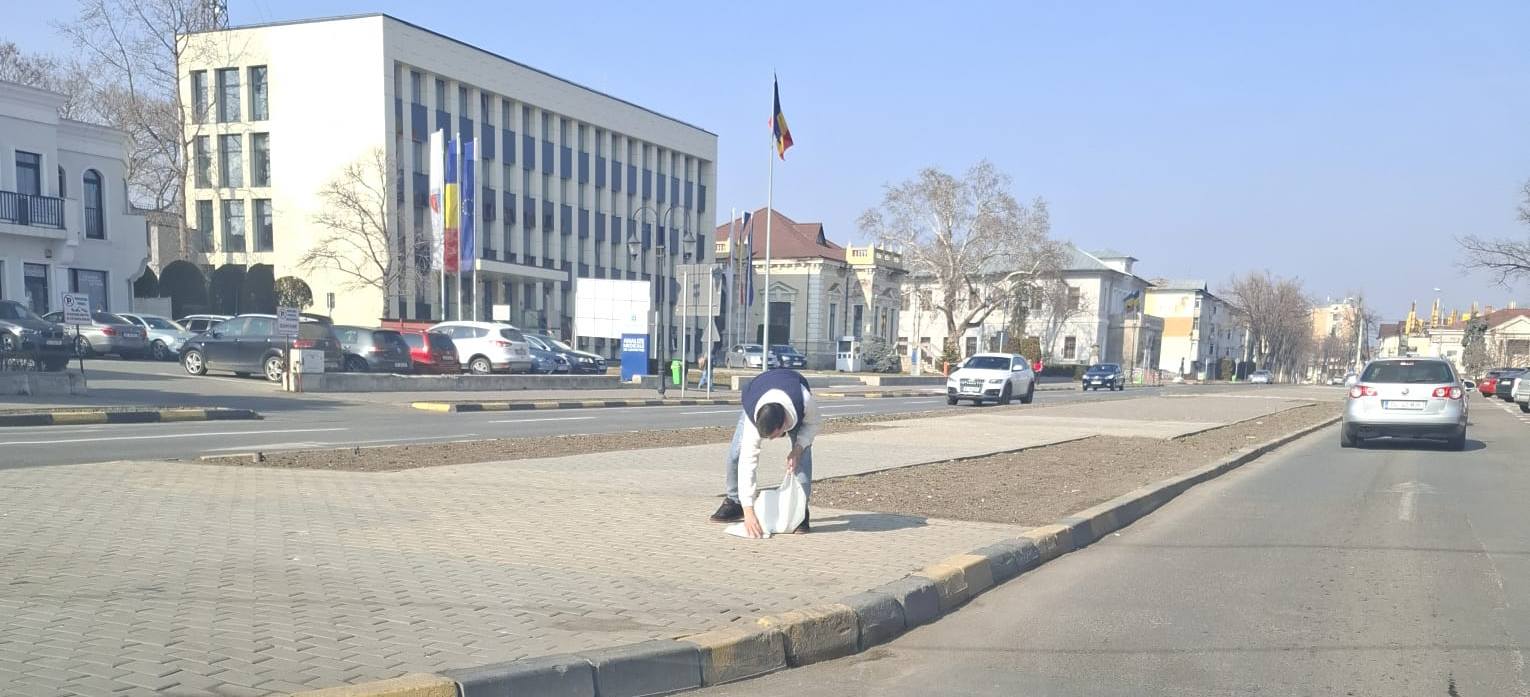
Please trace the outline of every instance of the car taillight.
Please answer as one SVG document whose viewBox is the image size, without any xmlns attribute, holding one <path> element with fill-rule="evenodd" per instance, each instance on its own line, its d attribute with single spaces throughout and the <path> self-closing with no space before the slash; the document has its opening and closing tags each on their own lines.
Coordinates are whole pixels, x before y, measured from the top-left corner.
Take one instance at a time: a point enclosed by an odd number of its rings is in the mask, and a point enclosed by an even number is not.
<svg viewBox="0 0 1530 697">
<path fill-rule="evenodd" d="M 1464 395 L 1463 389 L 1459 387 L 1439 387 L 1432 391 L 1432 397 L 1442 399 L 1462 399 Z"/>
<path fill-rule="evenodd" d="M 495 346 L 503 348 L 507 348 L 513 346 L 512 342 L 504 340 L 495 340 L 494 343 Z"/>
<path fill-rule="evenodd" d="M 117 330 L 113 328 L 108 326 L 109 327 L 103 327 L 101 331 L 106 336 L 114 336 L 117 334 Z"/>
<path fill-rule="evenodd" d="M 296 349 L 310 349 L 315 348 L 317 344 L 316 340 L 310 339 L 303 339 L 299 338 L 294 340 L 291 346 Z"/>
<path fill-rule="evenodd" d="M 1357 398 L 1377 396 L 1377 392 L 1373 387 L 1357 384 L 1352 387 L 1349 392 L 1349 396 L 1353 399 Z"/>
</svg>

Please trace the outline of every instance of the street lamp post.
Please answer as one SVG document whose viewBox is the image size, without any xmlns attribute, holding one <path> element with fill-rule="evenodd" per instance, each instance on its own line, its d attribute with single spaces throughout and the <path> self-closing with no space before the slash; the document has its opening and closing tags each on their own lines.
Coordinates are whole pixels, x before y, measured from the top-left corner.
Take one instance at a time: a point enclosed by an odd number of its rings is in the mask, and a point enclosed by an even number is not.
<svg viewBox="0 0 1530 697">
<path fill-rule="evenodd" d="M 658 346 L 654 353 L 658 361 L 658 391 L 660 395 L 665 394 L 666 388 L 665 376 L 668 360 L 667 330 L 669 325 L 663 322 L 662 305 L 655 313 L 651 333 Z M 667 252 L 667 235 L 659 234 L 654 238 L 655 262 L 654 280 L 662 292 L 667 282 L 665 272 L 668 265 Z M 662 214 L 652 206 L 645 204 L 633 211 L 630 219 L 640 223 L 640 214 L 646 211 L 652 214 L 660 229 L 655 231 L 668 230 L 672 221 L 672 216 L 679 207 L 669 205 Z M 642 245 L 636 228 L 627 235 L 627 245 L 630 257 L 636 259 L 642 255 Z M 687 247 L 693 242 L 694 236 L 690 231 L 687 221 L 684 237 Z M 662 293 L 667 302 L 670 293 Z"/>
</svg>

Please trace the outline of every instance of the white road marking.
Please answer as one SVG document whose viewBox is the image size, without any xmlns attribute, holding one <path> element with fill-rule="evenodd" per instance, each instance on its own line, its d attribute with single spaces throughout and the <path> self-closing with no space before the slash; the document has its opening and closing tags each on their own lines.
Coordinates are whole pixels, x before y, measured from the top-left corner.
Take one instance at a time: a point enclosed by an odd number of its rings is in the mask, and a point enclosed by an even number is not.
<svg viewBox="0 0 1530 697">
<path fill-rule="evenodd" d="M 680 412 L 684 415 L 715 414 L 730 413 L 737 413 L 741 410 L 736 408 L 735 409 L 709 410 L 694 411 Z"/>
<path fill-rule="evenodd" d="M 820 410 L 841 409 L 853 409 L 864 410 L 861 405 L 824 405 L 819 407 Z"/>
<path fill-rule="evenodd" d="M 0 446 L 26 445 L 63 444 L 71 443 L 159 439 L 219 436 L 242 436 L 286 433 L 329 432 L 350 430 L 343 427 L 334 428 L 288 429 L 249 431 L 206 432 L 128 436 L 117 436 L 27 441 L 10 441 L 0 442 Z"/>
<path fill-rule="evenodd" d="M 1408 522 L 1413 520 L 1416 505 L 1417 495 L 1417 491 L 1413 490 L 1409 490 L 1403 494 L 1400 500 L 1398 514 L 1399 520 Z"/>
<path fill-rule="evenodd" d="M 492 423 L 508 423 L 512 424 L 551 421 L 591 420 L 597 418 L 592 416 L 571 416 L 569 417 L 554 417 L 527 419 L 518 419 L 496 420 L 490 422 Z"/>
</svg>

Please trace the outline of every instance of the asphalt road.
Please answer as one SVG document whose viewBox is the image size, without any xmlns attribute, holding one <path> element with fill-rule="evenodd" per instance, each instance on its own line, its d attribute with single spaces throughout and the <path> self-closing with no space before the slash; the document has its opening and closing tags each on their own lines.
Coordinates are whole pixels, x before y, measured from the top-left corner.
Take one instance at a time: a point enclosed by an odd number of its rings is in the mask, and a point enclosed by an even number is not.
<svg viewBox="0 0 1530 697">
<path fill-rule="evenodd" d="M 1360 450 L 1340 450 L 1333 427 L 1190 492 L 1118 534 L 991 591 L 953 615 L 864 654 L 697 694 L 710 696 L 842 697 L 848 695 L 1437 695 L 1455 697 L 1530 695 L 1524 658 L 1530 631 L 1530 480 L 1524 422 L 1495 401 L 1476 399 L 1467 453 L 1405 443 Z"/>
<path fill-rule="evenodd" d="M 646 407 L 442 414 L 411 409 L 408 394 L 400 393 L 397 405 L 347 399 L 346 395 L 284 394 L 259 378 L 187 377 L 175 363 L 128 362 L 103 360 L 89 363 L 92 399 L 119 404 L 183 404 L 253 408 L 265 415 L 263 420 L 145 424 L 121 424 L 0 429 L 0 468 L 135 459 L 193 458 L 204 455 L 289 449 L 416 443 L 442 441 L 731 425 L 736 420 L 737 406 Z M 965 404 L 949 407 L 938 397 L 825 400 L 822 405 L 826 416 L 842 416 L 983 408 Z M 1123 392 L 1040 391 L 1037 404 L 1134 398 L 1158 394 L 1165 390 L 1217 390 L 1221 387 L 1130 388 Z M 634 391 L 634 396 L 648 396 L 653 393 Z"/>
</svg>

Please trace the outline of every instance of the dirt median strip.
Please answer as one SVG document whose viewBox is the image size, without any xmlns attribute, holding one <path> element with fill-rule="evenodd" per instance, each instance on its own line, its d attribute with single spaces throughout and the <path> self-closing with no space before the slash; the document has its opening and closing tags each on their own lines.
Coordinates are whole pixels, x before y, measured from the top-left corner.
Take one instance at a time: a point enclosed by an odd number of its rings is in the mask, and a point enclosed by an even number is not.
<svg viewBox="0 0 1530 697">
<path fill-rule="evenodd" d="M 1039 526 L 1149 484 L 1210 464 L 1243 448 L 1275 438 L 1337 415 L 1342 405 L 1324 403 L 1299 407 L 1177 439 L 1099 436 L 1017 452 L 949 462 L 936 463 L 815 482 L 813 491 L 814 505 L 827 508 L 905 514 L 935 518 Z"/>
</svg>

